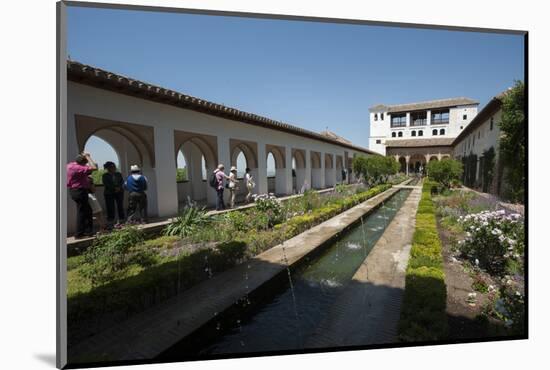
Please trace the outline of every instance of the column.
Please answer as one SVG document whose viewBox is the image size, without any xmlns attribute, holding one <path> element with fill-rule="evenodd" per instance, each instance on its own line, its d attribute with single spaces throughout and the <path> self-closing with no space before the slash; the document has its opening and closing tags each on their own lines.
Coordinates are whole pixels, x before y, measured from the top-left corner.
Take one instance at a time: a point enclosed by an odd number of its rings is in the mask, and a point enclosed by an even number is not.
<svg viewBox="0 0 550 370">
<path fill-rule="evenodd" d="M 336 184 L 336 155 L 334 154 L 328 154 L 331 156 L 332 164 L 332 169 L 333 170 L 329 171 L 331 186 L 335 186 Z"/>
<path fill-rule="evenodd" d="M 325 186 L 326 182 L 325 176 L 326 178 L 325 161 L 325 156 L 324 152 L 320 152 L 320 174 L 321 174 L 320 178 L 319 187 L 322 189 L 324 189 L 326 185 Z"/>
<path fill-rule="evenodd" d="M 430 158 L 430 154 L 425 154 L 426 164 L 429 163 Z"/>
<path fill-rule="evenodd" d="M 262 142 L 257 142 L 258 150 L 258 175 L 256 185 L 256 190 L 257 194 L 268 194 L 267 171 L 267 163 L 266 144 Z"/>
<path fill-rule="evenodd" d="M 442 159 L 442 154 L 440 153 L 438 153 L 437 157 L 439 161 Z"/>
<path fill-rule="evenodd" d="M 406 155 L 405 157 L 406 163 L 406 174 L 408 177 L 409 173 L 409 165 L 410 155 Z"/>
<path fill-rule="evenodd" d="M 226 167 L 224 171 L 227 176 L 231 166 L 230 151 L 230 147 L 229 138 L 224 136 L 217 136 L 217 154 L 218 164 L 222 164 Z M 229 192 L 224 190 L 224 202 L 227 208 L 229 204 Z"/>
<path fill-rule="evenodd" d="M 159 217 L 172 216 L 178 212 L 178 198 L 176 178 L 176 159 L 174 155 L 175 151 L 174 146 L 174 131 L 172 128 L 158 127 L 154 127 L 154 134 L 155 167 L 156 183 L 156 204 Z"/>
<path fill-rule="evenodd" d="M 304 182 L 305 186 L 305 190 L 312 188 L 312 181 L 311 160 L 311 152 L 308 148 L 305 151 L 305 180 Z"/>
<path fill-rule="evenodd" d="M 292 151 L 291 147 L 287 146 L 285 146 L 285 168 L 283 169 L 285 176 L 284 190 L 285 194 L 289 195 L 293 193 L 293 188 L 292 165 Z"/>
<path fill-rule="evenodd" d="M 426 114 L 427 120 L 427 126 L 430 126 L 431 124 L 431 110 L 427 110 L 427 116 Z"/>
<path fill-rule="evenodd" d="M 409 127 L 410 127 L 410 112 L 407 112 L 406 115 L 406 126 Z"/>
</svg>

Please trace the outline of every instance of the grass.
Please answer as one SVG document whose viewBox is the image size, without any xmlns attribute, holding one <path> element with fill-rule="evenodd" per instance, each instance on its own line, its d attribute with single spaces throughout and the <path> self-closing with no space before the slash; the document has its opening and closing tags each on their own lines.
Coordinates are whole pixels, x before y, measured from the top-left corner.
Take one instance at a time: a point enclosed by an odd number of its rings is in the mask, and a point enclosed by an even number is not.
<svg viewBox="0 0 550 370">
<path fill-rule="evenodd" d="M 416 223 L 410 257 L 406 273 L 406 283 L 399 325 L 399 339 L 406 342 L 439 340 L 447 336 L 448 330 L 446 311 L 446 292 L 445 277 L 443 269 L 442 250 L 441 240 L 438 236 L 434 205 L 431 198 L 431 189 L 433 184 L 427 180 L 423 186 L 422 195 L 416 217 Z"/>
</svg>

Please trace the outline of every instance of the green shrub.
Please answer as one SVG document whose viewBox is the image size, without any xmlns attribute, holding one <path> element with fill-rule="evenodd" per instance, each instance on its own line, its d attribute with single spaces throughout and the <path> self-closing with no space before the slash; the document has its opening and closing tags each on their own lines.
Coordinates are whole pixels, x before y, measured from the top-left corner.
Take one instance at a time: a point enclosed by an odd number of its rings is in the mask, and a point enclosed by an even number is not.
<svg viewBox="0 0 550 370">
<path fill-rule="evenodd" d="M 204 225 L 208 223 L 208 217 L 204 208 L 200 209 L 193 206 L 188 206 L 190 207 L 185 207 L 174 221 L 165 227 L 164 234 L 168 236 L 178 236 L 181 238 L 187 237 L 192 233 L 200 226 Z"/>
<path fill-rule="evenodd" d="M 145 252 L 135 250 L 134 253 L 130 253 L 131 249 L 135 249 L 144 239 L 143 232 L 135 227 L 127 227 L 115 230 L 111 233 L 98 236 L 94 241 L 91 247 L 87 249 L 83 255 L 83 266 L 81 274 L 91 282 L 92 286 L 100 285 L 115 278 L 122 271 L 132 263 L 141 258 Z"/>
<path fill-rule="evenodd" d="M 441 242 L 438 235 L 434 207 L 431 198 L 431 191 L 432 183 L 426 181 L 423 187 L 421 200 L 417 211 L 415 231 L 406 274 L 406 281 L 400 320 L 398 328 L 400 341 L 425 341 L 440 340 L 446 337 L 448 329 L 446 313 L 446 291 L 445 278 L 442 266 L 443 262 L 441 251 Z"/>
<path fill-rule="evenodd" d="M 367 184 L 378 184 L 388 181 L 389 176 L 396 174 L 398 172 L 400 165 L 393 157 L 387 157 L 378 155 L 364 156 L 360 155 L 353 158 L 352 164 L 353 172 L 363 177 Z"/>
<path fill-rule="evenodd" d="M 450 189 L 452 181 L 457 181 L 461 178 L 463 171 L 463 166 L 461 162 L 453 159 L 445 158 L 439 161 L 430 161 L 427 165 L 427 172 L 430 178 L 434 180 L 440 184 L 446 189 Z"/>
</svg>

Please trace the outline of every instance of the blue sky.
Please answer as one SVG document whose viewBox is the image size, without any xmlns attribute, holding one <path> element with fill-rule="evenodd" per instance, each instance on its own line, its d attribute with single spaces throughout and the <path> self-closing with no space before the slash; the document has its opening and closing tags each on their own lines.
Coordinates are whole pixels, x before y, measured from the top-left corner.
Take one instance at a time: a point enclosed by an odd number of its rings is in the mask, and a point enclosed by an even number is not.
<svg viewBox="0 0 550 370">
<path fill-rule="evenodd" d="M 68 54 L 72 59 L 185 93 L 296 125 L 318 132 L 327 128 L 363 147 L 368 147 L 368 107 L 380 103 L 393 104 L 460 96 L 466 96 L 480 101 L 480 109 L 492 97 L 513 84 L 514 79 L 523 79 L 524 70 L 523 49 L 523 36 L 488 33 L 481 33 L 275 20 L 68 7 Z"/>
</svg>

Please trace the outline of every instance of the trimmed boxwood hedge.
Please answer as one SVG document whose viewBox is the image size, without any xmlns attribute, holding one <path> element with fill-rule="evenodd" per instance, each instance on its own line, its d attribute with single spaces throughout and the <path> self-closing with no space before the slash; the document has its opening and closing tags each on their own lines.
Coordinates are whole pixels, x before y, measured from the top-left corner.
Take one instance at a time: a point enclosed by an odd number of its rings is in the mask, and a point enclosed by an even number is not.
<svg viewBox="0 0 550 370">
<path fill-rule="evenodd" d="M 423 186 L 422 195 L 417 212 L 415 231 L 408 265 L 406 273 L 406 283 L 398 331 L 400 341 L 430 341 L 443 339 L 447 336 L 448 330 L 446 311 L 446 289 L 441 250 L 441 242 L 438 236 L 434 205 L 431 199 L 431 189 L 433 184 L 427 180 Z"/>
</svg>

